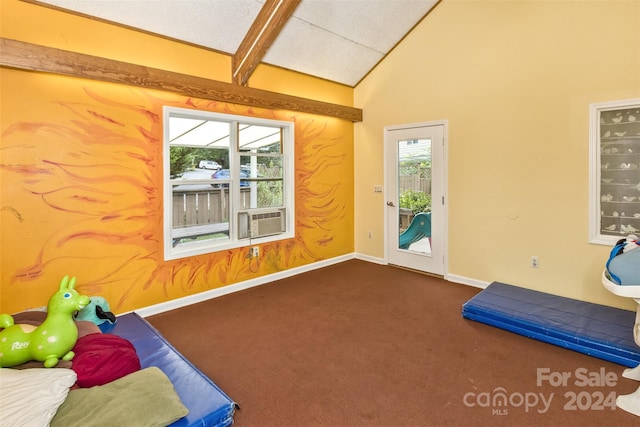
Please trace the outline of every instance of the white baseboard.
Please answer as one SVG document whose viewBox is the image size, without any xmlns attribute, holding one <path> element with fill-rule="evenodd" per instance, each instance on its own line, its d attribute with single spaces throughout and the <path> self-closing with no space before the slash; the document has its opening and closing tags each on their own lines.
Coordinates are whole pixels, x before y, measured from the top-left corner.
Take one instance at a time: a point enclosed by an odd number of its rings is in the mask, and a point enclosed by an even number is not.
<svg viewBox="0 0 640 427">
<path fill-rule="evenodd" d="M 490 283 L 473 279 L 467 277 L 450 274 L 446 274 L 444 277 L 445 280 L 452 282 L 466 285 L 478 288 L 484 289 L 489 286 Z"/>
<path fill-rule="evenodd" d="M 289 269 L 257 278 L 210 290 L 138 309 L 134 312 L 143 317 L 147 317 L 183 307 L 232 293 L 258 286 L 278 280 L 286 278 L 356 258 L 355 254 L 351 253 L 333 258 L 316 262 L 302 266 Z"/>
<path fill-rule="evenodd" d="M 135 310 L 137 314 L 143 317 L 151 316 L 190 305 L 236 292 L 290 277 L 342 262 L 352 259 L 357 259 L 369 262 L 384 265 L 388 264 L 383 259 L 367 255 L 355 253 L 348 254 L 290 269 L 226 286 L 153 305 L 145 307 Z M 484 289 L 490 284 L 488 283 L 461 276 L 446 274 L 443 279 L 452 282 L 462 284 Z"/>
<path fill-rule="evenodd" d="M 387 264 L 384 259 L 367 255 L 363 254 L 355 253 L 353 258 L 369 262 L 378 264 L 385 265 Z"/>
<path fill-rule="evenodd" d="M 467 277 L 444 273 L 446 274 L 443 276 L 444 280 L 455 283 L 462 284 L 478 288 L 484 289 L 489 286 L 490 282 L 485 282 L 470 278 Z M 363 254 L 355 253 L 354 257 L 357 259 L 374 263 L 384 265 L 389 265 L 384 259 Z"/>
</svg>

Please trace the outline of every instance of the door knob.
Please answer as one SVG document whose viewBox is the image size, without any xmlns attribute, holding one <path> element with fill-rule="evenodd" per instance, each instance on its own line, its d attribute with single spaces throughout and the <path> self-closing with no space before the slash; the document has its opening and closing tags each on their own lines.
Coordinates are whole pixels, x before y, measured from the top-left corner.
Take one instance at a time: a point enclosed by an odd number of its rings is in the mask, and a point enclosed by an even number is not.
<svg viewBox="0 0 640 427">
<path fill-rule="evenodd" d="M 387 206 L 394 207 L 395 207 L 395 204 L 393 202 L 389 201 L 387 202 Z"/>
</svg>

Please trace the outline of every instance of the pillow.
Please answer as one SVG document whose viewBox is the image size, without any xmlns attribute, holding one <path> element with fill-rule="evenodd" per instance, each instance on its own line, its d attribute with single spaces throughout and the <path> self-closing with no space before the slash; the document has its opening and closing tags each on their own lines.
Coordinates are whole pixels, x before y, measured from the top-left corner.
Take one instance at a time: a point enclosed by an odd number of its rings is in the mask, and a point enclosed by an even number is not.
<svg viewBox="0 0 640 427">
<path fill-rule="evenodd" d="M 15 324 L 28 324 L 38 326 L 46 319 L 47 315 L 47 311 L 35 310 L 29 310 L 17 313 L 12 316 Z"/>
<path fill-rule="evenodd" d="M 166 426 L 188 414 L 188 409 L 184 406 L 167 376 L 158 367 L 149 367 L 131 374 L 107 384 L 90 388 L 72 390 L 65 401 L 59 408 L 51 423 L 51 427 L 85 427 L 89 425 L 150 427 L 155 426 Z"/>
<path fill-rule="evenodd" d="M 22 370 L 3 368 L 0 371 L 0 426 L 48 426 L 55 413 L 67 396 L 70 388 L 76 382 L 76 374 L 71 369 L 59 369 L 37 368 Z"/>
<path fill-rule="evenodd" d="M 72 361 L 72 369 L 77 373 L 77 385 L 84 388 L 103 385 L 141 369 L 140 361 L 132 343 L 121 337 L 111 334 L 96 333 L 79 338 L 73 349 L 75 355 Z"/>
</svg>

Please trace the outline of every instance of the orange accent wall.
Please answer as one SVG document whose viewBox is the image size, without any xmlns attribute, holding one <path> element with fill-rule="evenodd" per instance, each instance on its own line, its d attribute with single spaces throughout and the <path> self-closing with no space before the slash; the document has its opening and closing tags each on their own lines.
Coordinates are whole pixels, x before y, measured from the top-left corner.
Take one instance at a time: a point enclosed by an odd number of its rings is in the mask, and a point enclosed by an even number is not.
<svg viewBox="0 0 640 427">
<path fill-rule="evenodd" d="M 162 92 L 54 75 L 0 68 L 1 103 L 0 108 L 0 312 L 11 313 L 32 307 L 44 306 L 64 275 L 78 276 L 78 290 L 84 294 L 105 296 L 114 312 L 124 312 L 353 252 L 354 248 L 353 179 L 353 125 L 348 121 L 285 111 L 272 111 L 185 97 Z M 245 248 L 167 262 L 163 261 L 162 138 L 162 109 L 164 105 L 291 121 L 295 121 L 296 238 L 264 245 L 257 263 L 246 258 Z"/>
</svg>

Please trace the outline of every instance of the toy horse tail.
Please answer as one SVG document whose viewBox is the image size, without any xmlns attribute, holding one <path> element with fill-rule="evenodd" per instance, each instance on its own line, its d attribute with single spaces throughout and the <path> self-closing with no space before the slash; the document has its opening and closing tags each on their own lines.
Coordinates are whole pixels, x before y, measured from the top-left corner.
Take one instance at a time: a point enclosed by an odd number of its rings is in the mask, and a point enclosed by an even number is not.
<svg viewBox="0 0 640 427">
<path fill-rule="evenodd" d="M 0 328 L 7 328 L 10 326 L 14 325 L 14 320 L 12 316 L 8 314 L 0 314 Z"/>
</svg>

